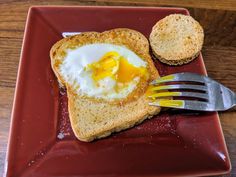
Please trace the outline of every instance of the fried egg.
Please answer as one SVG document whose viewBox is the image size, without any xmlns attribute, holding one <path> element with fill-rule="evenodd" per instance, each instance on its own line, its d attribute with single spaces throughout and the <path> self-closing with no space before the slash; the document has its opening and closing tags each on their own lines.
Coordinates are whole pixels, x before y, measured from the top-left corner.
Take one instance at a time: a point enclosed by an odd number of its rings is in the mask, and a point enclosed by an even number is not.
<svg viewBox="0 0 236 177">
<path fill-rule="evenodd" d="M 69 83 L 75 89 L 78 94 L 85 95 L 89 97 L 101 98 L 109 100 L 114 99 L 121 99 L 125 98 L 133 91 L 137 88 L 137 86 L 141 79 L 146 79 L 146 81 L 148 77 L 147 66 L 147 62 L 146 62 L 131 50 L 124 46 L 117 45 L 104 43 L 97 43 L 95 44 L 90 44 L 79 47 L 75 49 L 71 49 L 67 50 L 65 59 L 60 66 L 59 70 L 61 73 L 65 82 Z"/>
</svg>

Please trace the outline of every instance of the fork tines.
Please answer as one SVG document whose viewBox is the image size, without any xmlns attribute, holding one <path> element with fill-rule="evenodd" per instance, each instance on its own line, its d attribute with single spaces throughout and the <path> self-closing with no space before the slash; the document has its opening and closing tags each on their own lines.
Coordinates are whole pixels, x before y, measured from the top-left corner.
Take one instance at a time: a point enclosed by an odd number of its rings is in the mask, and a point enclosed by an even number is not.
<svg viewBox="0 0 236 177">
<path fill-rule="evenodd" d="M 209 98 L 208 91 L 208 89 L 205 83 L 208 82 L 208 78 L 197 74 L 191 73 L 179 73 L 177 74 L 173 74 L 162 77 L 155 80 L 150 83 L 151 87 L 149 89 L 149 93 L 147 97 L 152 98 L 153 102 L 150 102 L 149 105 L 167 107 L 187 109 L 196 110 L 204 110 L 207 106 L 207 102 Z M 174 99 L 167 98 L 169 97 L 175 97 L 179 98 L 178 100 Z M 176 84 L 170 84 L 170 83 L 174 82 Z M 169 85 L 159 85 L 161 84 L 167 84 Z M 194 98 L 195 100 L 192 99 Z"/>
</svg>

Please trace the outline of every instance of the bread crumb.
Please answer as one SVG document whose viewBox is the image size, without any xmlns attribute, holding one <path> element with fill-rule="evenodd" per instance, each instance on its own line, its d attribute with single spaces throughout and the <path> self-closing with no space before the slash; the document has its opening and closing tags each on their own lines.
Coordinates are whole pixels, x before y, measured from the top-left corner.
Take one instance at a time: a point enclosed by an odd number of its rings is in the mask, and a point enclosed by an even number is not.
<svg viewBox="0 0 236 177">
<path fill-rule="evenodd" d="M 60 132 L 57 136 L 58 139 L 63 139 L 65 137 L 63 133 Z"/>
</svg>

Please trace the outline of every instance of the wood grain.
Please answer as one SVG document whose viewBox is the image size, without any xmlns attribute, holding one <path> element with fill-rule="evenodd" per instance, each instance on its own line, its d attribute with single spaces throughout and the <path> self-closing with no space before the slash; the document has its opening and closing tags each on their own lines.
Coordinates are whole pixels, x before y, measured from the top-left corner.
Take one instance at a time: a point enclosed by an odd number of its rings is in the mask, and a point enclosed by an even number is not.
<svg viewBox="0 0 236 177">
<path fill-rule="evenodd" d="M 215 0 L 188 0 L 138 0 L 134 1 L 130 0 L 90 0 L 88 1 L 84 0 L 74 1 L 52 0 L 44 1 L 22 0 L 18 1 L 14 0 L 0 0 L 0 177 L 2 173 L 7 144 L 8 135 L 13 98 L 19 60 L 24 29 L 28 8 L 32 5 L 125 5 L 160 6 L 174 6 L 185 7 L 190 11 L 191 15 L 201 23 L 205 31 L 205 43 L 202 51 L 204 59 L 209 76 L 224 84 L 233 90 L 236 91 L 236 15 L 236 0 L 230 0 L 219 1 Z M 235 109 L 227 112 L 220 113 L 220 119 L 228 148 L 232 164 L 232 171 L 230 175 L 223 175 L 226 176 L 236 176 L 236 113 Z"/>
<path fill-rule="evenodd" d="M 131 5 L 130 4 L 135 2 L 136 5 L 140 5 L 151 6 L 155 5 L 156 6 L 181 6 L 188 7 L 203 8 L 214 9 L 235 10 L 236 8 L 236 1 L 232 0 L 223 1 L 211 0 L 197 0 L 199 1 L 193 0 L 145 0 L 147 1 L 141 0 L 134 0 L 136 1 L 130 0 L 110 0 L 109 3 L 122 3 L 123 5 L 127 4 Z M 95 0 L 98 2 L 107 2 L 107 0 Z M 85 1 L 87 0 L 83 0 Z"/>
</svg>

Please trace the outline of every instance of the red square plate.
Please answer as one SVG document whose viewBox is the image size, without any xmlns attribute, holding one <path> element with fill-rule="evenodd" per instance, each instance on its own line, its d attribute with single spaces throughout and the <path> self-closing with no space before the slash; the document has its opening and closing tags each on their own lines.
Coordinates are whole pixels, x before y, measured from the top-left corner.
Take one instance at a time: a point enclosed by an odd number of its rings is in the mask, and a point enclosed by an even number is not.
<svg viewBox="0 0 236 177">
<path fill-rule="evenodd" d="M 186 9 L 178 8 L 117 7 L 32 7 L 29 12 L 26 28 L 19 70 L 11 124 L 10 139 L 6 161 L 6 177 L 35 176 L 33 177 L 56 176 L 172 176 L 186 176 L 220 174 L 228 173 L 231 167 L 217 112 L 210 113 L 188 112 L 180 111 L 176 112 L 162 113 L 154 118 L 136 127 L 113 135 L 107 138 L 89 143 L 80 142 L 75 137 L 71 129 L 68 117 L 67 104 L 67 97 L 64 90 L 59 90 L 57 81 L 50 66 L 49 50 L 54 43 L 62 38 L 61 33 L 71 31 L 96 31 L 100 32 L 114 28 L 123 27 L 138 30 L 148 37 L 152 27 L 157 21 L 166 16 L 174 13 L 189 14 Z M 197 59 L 187 65 L 172 67 L 162 64 L 156 61 L 156 65 L 161 75 L 185 71 L 206 74 L 201 54 Z"/>
</svg>

